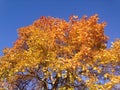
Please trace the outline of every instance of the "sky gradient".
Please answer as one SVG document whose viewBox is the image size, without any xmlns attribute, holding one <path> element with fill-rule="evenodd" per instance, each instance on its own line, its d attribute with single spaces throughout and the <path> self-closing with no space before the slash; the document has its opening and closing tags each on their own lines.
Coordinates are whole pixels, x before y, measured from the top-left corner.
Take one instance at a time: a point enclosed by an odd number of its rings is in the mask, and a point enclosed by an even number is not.
<svg viewBox="0 0 120 90">
<path fill-rule="evenodd" d="M 110 37 L 109 42 L 109 47 L 111 42 L 115 40 L 115 38 L 120 38 L 120 0 L 0 0 L 0 55 L 3 48 L 8 47 L 12 47 L 13 44 L 17 38 L 17 32 L 18 28 L 19 28 L 30 25 L 41 16 L 49 16 L 61 18 L 67 20 L 68 20 L 69 16 L 74 14 L 75 15 L 79 15 L 77 16 L 81 17 L 84 15 L 90 16 L 96 14 L 98 14 L 101 22 L 105 21 L 106 23 L 107 21 L 107 25 L 105 29 L 105 34 Z"/>
</svg>

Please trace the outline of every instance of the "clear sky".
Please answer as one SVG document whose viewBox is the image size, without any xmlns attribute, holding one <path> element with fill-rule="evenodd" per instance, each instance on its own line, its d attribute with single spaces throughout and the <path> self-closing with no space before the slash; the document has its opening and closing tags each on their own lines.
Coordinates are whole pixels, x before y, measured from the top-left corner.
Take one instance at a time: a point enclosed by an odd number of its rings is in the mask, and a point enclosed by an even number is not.
<svg viewBox="0 0 120 90">
<path fill-rule="evenodd" d="M 106 21 L 107 23 L 105 30 L 106 36 L 107 34 L 110 38 L 109 42 L 114 41 L 115 38 L 120 38 L 120 0 L 0 0 L 0 53 L 2 49 L 6 47 L 12 47 L 13 43 L 17 38 L 17 29 L 31 24 L 41 16 L 50 16 L 62 18 L 66 20 L 68 20 L 68 17 L 71 15 L 77 15 L 80 17 L 82 17 L 84 15 L 90 16 L 93 15 L 97 13 L 99 15 L 100 21 Z"/>
</svg>

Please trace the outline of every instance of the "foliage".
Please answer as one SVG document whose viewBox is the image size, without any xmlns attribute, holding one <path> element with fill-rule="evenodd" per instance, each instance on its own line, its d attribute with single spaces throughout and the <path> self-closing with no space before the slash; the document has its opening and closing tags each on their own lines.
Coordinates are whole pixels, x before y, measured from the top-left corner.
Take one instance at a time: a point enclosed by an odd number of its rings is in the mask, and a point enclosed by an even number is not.
<svg viewBox="0 0 120 90">
<path fill-rule="evenodd" d="M 30 90 L 49 90 L 47 89 L 56 90 L 88 90 L 86 89 L 93 90 L 110 90 L 116 84 L 120 83 L 120 62 L 120 40 L 116 40 L 112 45 L 112 47 L 108 49 L 106 46 L 108 39 L 104 32 L 104 29 L 106 24 L 105 22 L 101 23 L 98 22 L 99 19 L 97 14 L 90 17 L 84 16 L 80 19 L 76 16 L 70 16 L 69 21 L 66 21 L 62 19 L 50 17 L 45 17 L 43 16 L 39 19 L 35 21 L 32 25 L 21 28 L 18 31 L 18 38 L 14 44 L 12 48 L 5 48 L 3 51 L 4 55 L 0 59 L 0 75 L 1 83 L 7 83 L 3 86 L 7 85 L 7 88 L 11 89 Z"/>
</svg>

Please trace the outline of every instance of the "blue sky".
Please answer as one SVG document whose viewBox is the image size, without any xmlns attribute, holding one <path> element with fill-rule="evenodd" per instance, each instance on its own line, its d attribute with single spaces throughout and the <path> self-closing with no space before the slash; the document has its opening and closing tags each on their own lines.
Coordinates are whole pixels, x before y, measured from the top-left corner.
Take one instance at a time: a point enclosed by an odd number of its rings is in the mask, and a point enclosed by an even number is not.
<svg viewBox="0 0 120 90">
<path fill-rule="evenodd" d="M 110 37 L 109 44 L 110 46 L 110 42 L 113 41 L 114 41 L 115 38 L 120 38 L 120 0 L 0 0 L 0 53 L 2 49 L 6 47 L 12 47 L 13 43 L 17 38 L 17 29 L 31 24 L 41 16 L 50 16 L 62 18 L 68 20 L 68 17 L 71 15 L 77 15 L 80 17 L 82 17 L 84 15 L 90 16 L 96 14 L 96 13 L 99 15 L 100 21 L 106 21 L 107 23 L 107 25 L 105 29 L 105 33 Z"/>
</svg>

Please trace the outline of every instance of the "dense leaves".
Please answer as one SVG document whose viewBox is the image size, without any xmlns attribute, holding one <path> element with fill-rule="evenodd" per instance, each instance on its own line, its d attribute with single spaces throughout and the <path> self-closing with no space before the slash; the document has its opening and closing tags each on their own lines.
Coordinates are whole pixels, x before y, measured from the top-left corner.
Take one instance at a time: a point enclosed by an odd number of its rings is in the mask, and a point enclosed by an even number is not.
<svg viewBox="0 0 120 90">
<path fill-rule="evenodd" d="M 106 46 L 108 39 L 104 32 L 106 22 L 100 23 L 97 21 L 99 20 L 98 15 L 94 15 L 90 17 L 84 16 L 80 19 L 76 16 L 71 16 L 68 22 L 62 19 L 50 17 L 45 17 L 43 16 L 39 19 L 35 21 L 32 25 L 21 28 L 18 31 L 18 38 L 14 44 L 12 48 L 5 48 L 3 51 L 4 55 L 0 59 L 0 77 L 3 88 L 8 88 L 12 90 L 49 90 L 47 89 L 54 90 L 100 90 L 100 89 L 104 90 L 108 90 L 113 89 L 115 85 L 120 83 L 120 52 L 120 40 L 116 40 L 112 45 L 112 47 L 108 49 Z"/>
</svg>

